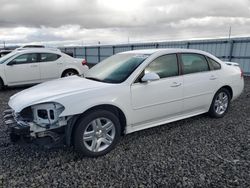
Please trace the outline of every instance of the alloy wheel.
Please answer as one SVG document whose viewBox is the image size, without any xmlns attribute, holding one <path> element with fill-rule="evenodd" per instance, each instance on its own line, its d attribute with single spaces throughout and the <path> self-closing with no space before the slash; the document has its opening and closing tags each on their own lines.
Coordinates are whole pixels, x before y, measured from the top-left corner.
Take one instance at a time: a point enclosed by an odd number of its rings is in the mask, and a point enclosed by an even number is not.
<svg viewBox="0 0 250 188">
<path fill-rule="evenodd" d="M 83 141 L 86 148 L 90 151 L 95 152 L 99 152 L 103 151 L 109 147 L 112 143 L 115 137 L 116 132 L 114 124 L 110 119 L 104 118 L 96 118 L 87 125 L 85 130 L 83 134 Z"/>
<path fill-rule="evenodd" d="M 220 92 L 217 96 L 214 103 L 214 109 L 217 114 L 221 115 L 225 113 L 228 107 L 229 101 L 229 99 L 227 93 L 223 92 Z"/>
</svg>

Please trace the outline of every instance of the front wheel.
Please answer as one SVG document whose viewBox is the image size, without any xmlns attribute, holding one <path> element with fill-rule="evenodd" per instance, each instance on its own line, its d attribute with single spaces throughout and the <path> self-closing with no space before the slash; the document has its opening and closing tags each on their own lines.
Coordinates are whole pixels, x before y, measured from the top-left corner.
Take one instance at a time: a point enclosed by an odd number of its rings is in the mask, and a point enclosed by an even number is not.
<svg viewBox="0 0 250 188">
<path fill-rule="evenodd" d="M 210 107 L 209 114 L 211 117 L 220 118 L 224 116 L 228 110 L 231 98 L 230 94 L 228 90 L 224 88 L 222 88 L 216 93 L 213 99 L 212 103 Z"/>
<path fill-rule="evenodd" d="M 2 81 L 0 77 L 0 89 L 1 91 L 4 87 L 3 81 Z"/>
<path fill-rule="evenodd" d="M 96 157 L 104 155 L 113 149 L 118 142 L 120 138 L 121 128 L 119 120 L 113 113 L 105 110 L 97 110 L 93 111 L 80 119 L 76 126 L 76 128 L 74 131 L 74 145 L 76 150 L 80 153 L 86 156 L 91 157 Z"/>
</svg>

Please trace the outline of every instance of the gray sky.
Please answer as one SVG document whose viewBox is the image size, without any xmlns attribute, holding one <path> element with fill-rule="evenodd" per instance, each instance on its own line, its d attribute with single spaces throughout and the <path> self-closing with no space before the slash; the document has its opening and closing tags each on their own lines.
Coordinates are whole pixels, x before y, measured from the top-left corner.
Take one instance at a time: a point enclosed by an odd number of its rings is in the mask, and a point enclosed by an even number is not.
<svg viewBox="0 0 250 188">
<path fill-rule="evenodd" d="M 7 44 L 41 43 L 49 45 L 72 45 L 95 44 L 99 41 L 103 44 L 120 43 L 124 43 L 128 42 L 128 37 L 130 42 L 135 42 L 189 39 L 204 38 L 227 37 L 230 25 L 232 28 L 232 36 L 250 36 L 250 0 L 146 0 L 0 0 L 0 41 L 6 41 Z"/>
</svg>

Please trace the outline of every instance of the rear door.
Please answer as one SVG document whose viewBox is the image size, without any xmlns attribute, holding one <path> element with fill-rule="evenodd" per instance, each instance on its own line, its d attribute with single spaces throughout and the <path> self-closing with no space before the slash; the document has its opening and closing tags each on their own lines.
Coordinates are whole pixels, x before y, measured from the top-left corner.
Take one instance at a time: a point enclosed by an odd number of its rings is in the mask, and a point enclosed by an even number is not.
<svg viewBox="0 0 250 188">
<path fill-rule="evenodd" d="M 18 56 L 15 58 L 10 62 L 5 65 L 5 74 L 8 85 L 23 84 L 35 83 L 39 83 L 40 81 L 40 70 L 38 62 L 38 54 L 36 53 L 26 53 L 28 54 L 23 54 Z"/>
<path fill-rule="evenodd" d="M 145 68 L 144 73 L 152 72 L 157 73 L 160 77 L 160 79 L 155 81 L 144 83 L 139 81 L 131 85 L 131 95 L 134 119 L 133 124 L 142 124 L 141 120 L 144 120 L 144 122 L 151 122 L 170 118 L 177 115 L 181 112 L 183 103 L 182 99 L 183 91 L 183 80 L 182 76 L 179 76 L 179 71 L 176 54 L 168 54 L 157 58 L 153 61 Z"/>
<path fill-rule="evenodd" d="M 61 61 L 60 55 L 53 53 L 39 53 L 39 62 L 41 74 L 41 80 L 44 81 L 53 79 L 58 78 L 62 77 L 61 76 L 60 74 L 61 74 L 60 70 L 62 69 L 63 65 L 63 64 Z"/>
<path fill-rule="evenodd" d="M 182 65 L 183 77 L 183 84 L 184 100 L 184 104 L 183 113 L 192 113 L 204 111 L 208 110 L 209 107 L 212 101 L 213 96 L 218 85 L 218 80 L 217 75 L 213 73 L 210 69 L 209 64 L 207 60 L 204 56 L 200 54 L 190 53 L 183 53 L 178 55 Z"/>
</svg>

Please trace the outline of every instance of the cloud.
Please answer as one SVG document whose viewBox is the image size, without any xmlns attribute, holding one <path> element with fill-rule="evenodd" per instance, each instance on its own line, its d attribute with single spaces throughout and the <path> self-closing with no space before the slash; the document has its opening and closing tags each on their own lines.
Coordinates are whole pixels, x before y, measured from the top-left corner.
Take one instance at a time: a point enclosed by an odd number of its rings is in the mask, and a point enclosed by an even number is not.
<svg viewBox="0 0 250 188">
<path fill-rule="evenodd" d="M 73 0 L 10 0 L 2 0 L 0 8 L 0 40 L 6 40 L 12 43 L 36 42 L 71 41 L 89 43 L 98 41 L 109 42 L 117 42 L 126 41 L 129 35 L 131 41 L 150 40 L 194 38 L 225 36 L 231 24 L 233 33 L 238 36 L 249 34 L 250 4 L 250 0 L 219 0 L 215 1 L 207 0 L 141 0 Z"/>
<path fill-rule="evenodd" d="M 0 13 L 0 20 L 1 26 L 20 26 L 39 27 L 43 26 L 50 27 L 58 27 L 64 25 L 79 25 L 84 28 L 94 28 L 117 27 L 146 26 L 150 24 L 155 25 L 161 23 L 173 22 L 189 18 L 214 17 L 235 17 L 250 18 L 250 13 L 249 9 L 250 5 L 250 0 L 219 0 L 215 1 L 185 0 L 157 0 L 153 1 L 147 0 L 125 0 L 70 0 L 72 1 L 64 0 L 10 0 L 4 0 L 1 2 Z"/>
</svg>

